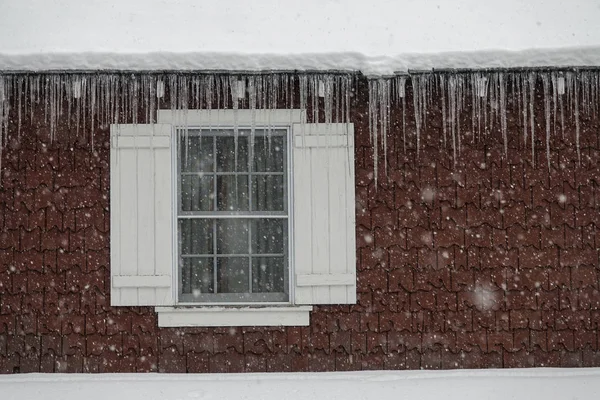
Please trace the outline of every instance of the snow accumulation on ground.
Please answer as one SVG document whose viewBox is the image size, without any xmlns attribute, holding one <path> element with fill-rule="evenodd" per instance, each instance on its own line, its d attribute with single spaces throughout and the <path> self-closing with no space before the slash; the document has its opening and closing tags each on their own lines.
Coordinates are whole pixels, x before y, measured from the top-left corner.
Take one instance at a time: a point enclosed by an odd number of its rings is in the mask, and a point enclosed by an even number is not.
<svg viewBox="0 0 600 400">
<path fill-rule="evenodd" d="M 593 0 L 512 0 L 492 1 L 470 0 L 263 0 L 213 0 L 200 2 L 195 0 L 0 0 L 0 70 L 94 70 L 101 69 L 124 70 L 233 70 L 237 71 L 290 70 L 359 70 L 368 75 L 385 75 L 403 71 L 437 68 L 478 68 L 568 66 L 600 66 L 600 2 Z"/>
<path fill-rule="evenodd" d="M 451 371 L 408 371 L 320 373 L 214 374 L 200 375 L 128 374 L 73 375 L 63 374 L 39 374 L 0 376 L 0 397 L 4 400 L 42 399 L 47 400 L 194 400 L 241 400 L 250 399 L 273 400 L 319 399 L 334 400 L 439 399 L 516 400 L 542 399 L 546 400 L 561 399 L 575 400 L 596 399 L 600 394 L 600 368 L 579 368 L 573 369 L 455 370 Z"/>
</svg>

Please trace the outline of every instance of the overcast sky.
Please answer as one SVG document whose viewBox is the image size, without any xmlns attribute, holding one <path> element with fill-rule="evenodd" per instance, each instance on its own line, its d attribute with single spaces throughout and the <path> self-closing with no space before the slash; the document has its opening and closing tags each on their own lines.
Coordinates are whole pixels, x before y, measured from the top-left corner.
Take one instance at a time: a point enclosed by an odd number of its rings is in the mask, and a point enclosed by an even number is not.
<svg viewBox="0 0 600 400">
<path fill-rule="evenodd" d="M 600 0 L 348 0 L 209 0 L 0 0 L 0 53 L 21 53 L 106 51 L 124 53 L 161 51 L 184 52 L 300 53 L 313 52 L 360 52 L 366 55 L 392 55 L 410 52 L 435 52 L 492 49 L 517 50 L 531 48 L 564 47 L 600 45 Z"/>
</svg>

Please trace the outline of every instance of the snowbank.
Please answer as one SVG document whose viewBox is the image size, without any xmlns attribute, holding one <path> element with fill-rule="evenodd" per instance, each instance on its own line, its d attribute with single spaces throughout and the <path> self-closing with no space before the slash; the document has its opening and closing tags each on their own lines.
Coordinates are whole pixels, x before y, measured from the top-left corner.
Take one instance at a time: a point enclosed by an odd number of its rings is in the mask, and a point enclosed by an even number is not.
<svg viewBox="0 0 600 400">
<path fill-rule="evenodd" d="M 493 400 L 528 399 L 591 399 L 600 396 L 600 368 L 578 369 L 531 369 L 485 370 L 354 372 L 344 373 L 234 374 L 186 375 L 135 374 L 88 375 L 40 374 L 0 376 L 0 391 L 3 400 L 40 399 L 49 400 L 121 400 L 232 399 L 290 400 L 301 399 L 319 400 L 388 399 L 486 399 Z"/>
</svg>

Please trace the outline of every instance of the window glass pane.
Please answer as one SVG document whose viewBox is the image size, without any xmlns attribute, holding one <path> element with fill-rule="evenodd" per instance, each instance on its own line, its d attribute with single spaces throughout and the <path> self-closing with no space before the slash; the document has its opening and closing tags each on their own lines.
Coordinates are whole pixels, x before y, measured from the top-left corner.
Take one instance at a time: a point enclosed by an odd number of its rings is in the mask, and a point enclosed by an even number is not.
<svg viewBox="0 0 600 400">
<path fill-rule="evenodd" d="M 185 133 L 180 133 L 179 137 L 180 149 L 179 154 L 180 168 L 182 172 L 210 172 L 214 171 L 214 153 L 213 142 L 214 138 L 210 136 L 199 136 L 190 131 L 186 138 Z"/>
<path fill-rule="evenodd" d="M 248 138 L 245 136 L 240 136 L 238 133 L 237 144 L 237 153 L 235 147 L 235 139 L 232 131 L 231 136 L 222 137 L 216 136 L 217 150 L 217 171 L 222 172 L 244 172 L 248 171 Z M 237 156 L 237 165 L 236 162 L 236 154 Z"/>
<path fill-rule="evenodd" d="M 180 245 L 182 254 L 213 254 L 213 221 L 205 219 L 179 219 L 179 225 L 180 237 L 181 241 Z"/>
<path fill-rule="evenodd" d="M 264 136 L 255 138 L 254 146 L 253 171 L 262 172 L 283 172 L 284 168 L 285 145 L 284 144 L 284 136 Z"/>
<path fill-rule="evenodd" d="M 249 220 L 245 219 L 222 219 L 217 221 L 217 252 L 220 254 L 248 254 L 249 251 L 248 238 Z"/>
<path fill-rule="evenodd" d="M 181 176 L 181 182 L 180 186 L 181 194 L 181 207 L 182 211 L 210 211 L 214 210 L 214 175 L 200 175 L 185 175 Z"/>
<path fill-rule="evenodd" d="M 285 211 L 284 186 L 284 177 L 281 175 L 252 175 L 252 211 Z"/>
<path fill-rule="evenodd" d="M 217 175 L 217 203 L 218 211 L 248 211 L 249 198 L 248 195 L 248 175 Z"/>
<path fill-rule="evenodd" d="M 201 258 L 197 257 L 186 257 L 182 259 L 181 284 L 183 294 L 191 294 L 195 296 L 208 293 L 214 293 L 214 278 L 213 257 L 205 257 Z"/>
<path fill-rule="evenodd" d="M 273 292 L 284 293 L 284 257 L 257 257 L 252 259 L 252 291 L 258 293 Z"/>
<path fill-rule="evenodd" d="M 287 129 L 269 131 L 256 128 L 251 159 L 250 129 L 240 129 L 236 144 L 233 129 L 217 129 L 203 131 L 201 136 L 198 129 L 190 129 L 188 137 L 181 135 L 178 144 L 179 212 L 178 222 L 180 275 L 179 279 L 181 298 L 185 301 L 199 302 L 214 301 L 288 301 L 288 294 L 288 222 L 287 218 L 270 218 L 274 212 L 286 215 L 288 203 L 287 160 Z"/>
<path fill-rule="evenodd" d="M 284 245 L 287 241 L 287 220 L 279 219 L 261 219 L 252 221 L 252 254 L 284 254 Z"/>
<path fill-rule="evenodd" d="M 245 257 L 219 257 L 217 261 L 218 293 L 249 293 L 249 260 Z"/>
</svg>

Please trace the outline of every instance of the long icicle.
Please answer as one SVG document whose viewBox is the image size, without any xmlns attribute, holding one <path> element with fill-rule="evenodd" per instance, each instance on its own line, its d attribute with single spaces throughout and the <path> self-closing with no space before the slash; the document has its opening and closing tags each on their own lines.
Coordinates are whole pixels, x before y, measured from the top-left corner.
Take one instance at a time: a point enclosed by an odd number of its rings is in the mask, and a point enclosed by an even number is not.
<svg viewBox="0 0 600 400">
<path fill-rule="evenodd" d="M 550 154 L 550 150 L 551 114 L 551 109 L 550 100 L 551 102 L 550 93 L 550 78 L 547 74 L 542 75 L 543 88 L 544 104 L 545 117 L 546 133 L 546 154 L 549 173 L 551 167 Z"/>
</svg>

